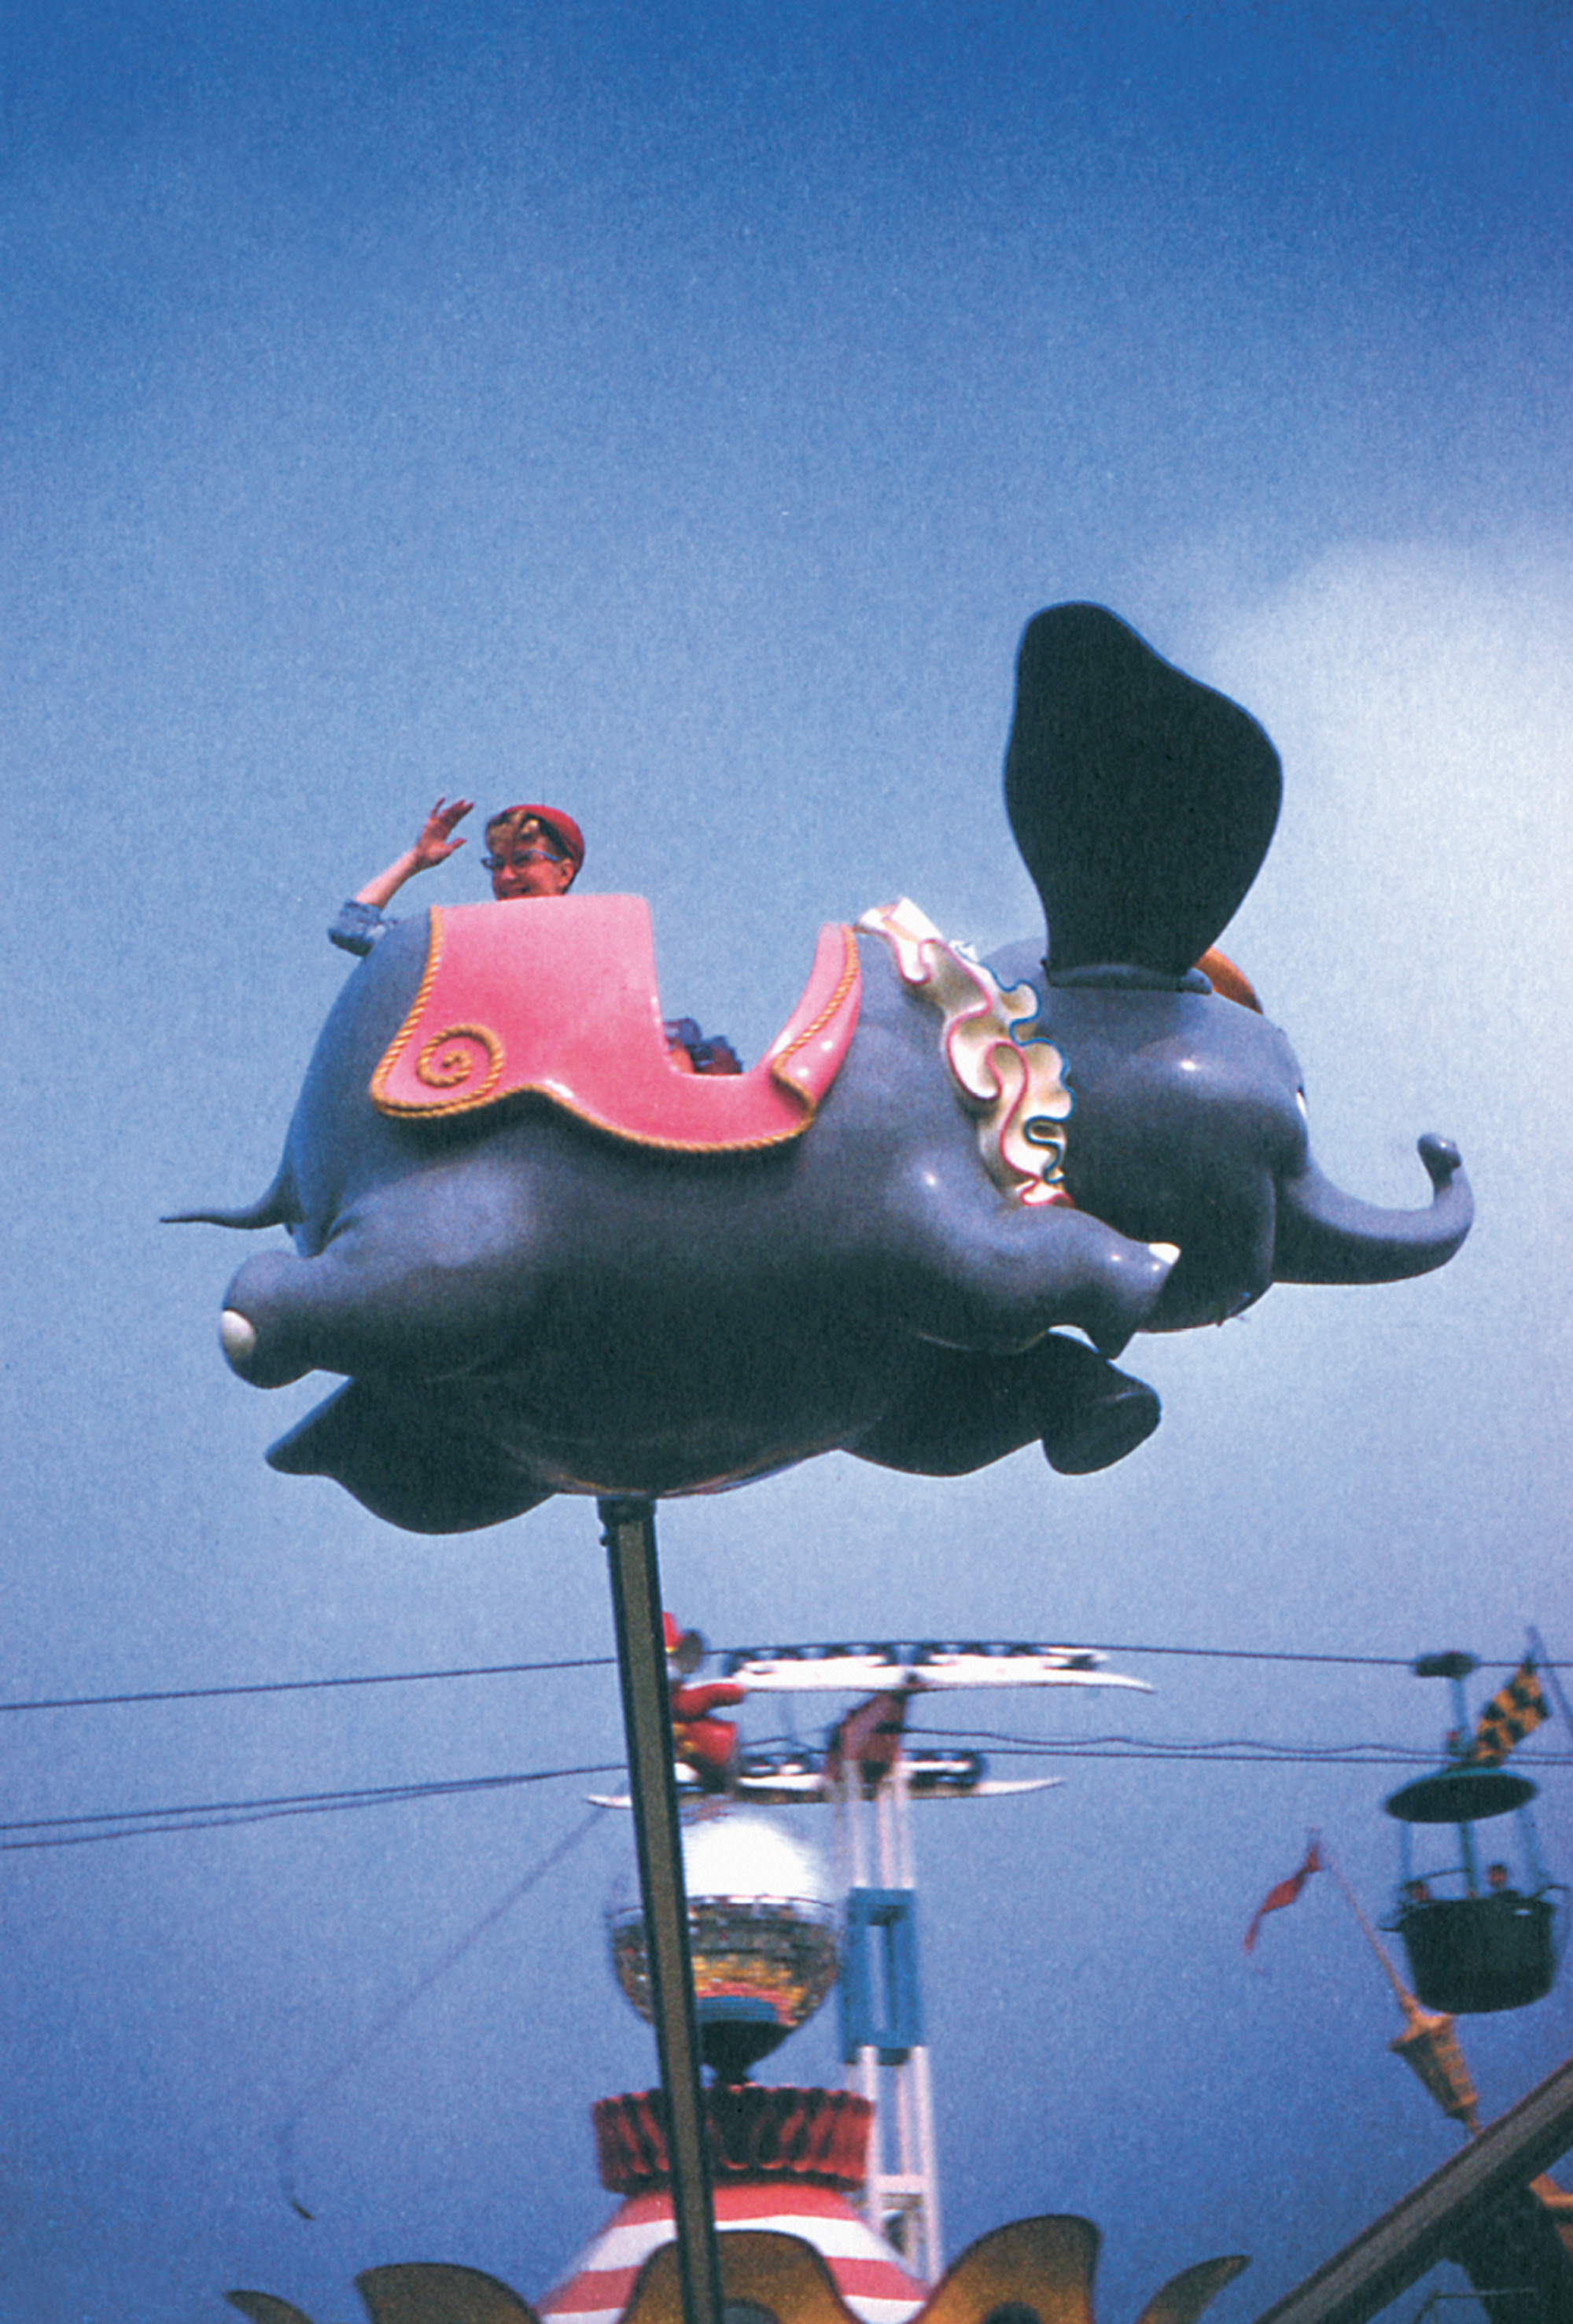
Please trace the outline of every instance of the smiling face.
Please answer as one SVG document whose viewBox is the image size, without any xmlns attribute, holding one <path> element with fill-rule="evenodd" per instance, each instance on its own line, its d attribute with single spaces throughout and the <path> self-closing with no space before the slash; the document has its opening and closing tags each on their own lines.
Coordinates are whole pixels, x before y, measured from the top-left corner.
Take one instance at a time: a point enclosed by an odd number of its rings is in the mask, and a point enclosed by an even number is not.
<svg viewBox="0 0 1573 2324">
<path fill-rule="evenodd" d="M 497 900 L 546 898 L 565 894 L 576 874 L 577 866 L 551 829 L 535 816 L 517 823 L 506 817 L 488 826 L 486 868 L 491 872 L 493 898 Z"/>
</svg>

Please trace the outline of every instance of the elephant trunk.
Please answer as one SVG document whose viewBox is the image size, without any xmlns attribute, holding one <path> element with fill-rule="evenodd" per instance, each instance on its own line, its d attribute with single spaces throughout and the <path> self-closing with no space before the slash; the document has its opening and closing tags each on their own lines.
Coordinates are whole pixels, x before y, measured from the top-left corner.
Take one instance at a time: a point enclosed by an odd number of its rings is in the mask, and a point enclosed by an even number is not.
<svg viewBox="0 0 1573 2324">
<path fill-rule="evenodd" d="M 1430 1133 L 1420 1139 L 1417 1148 L 1434 1188 L 1430 1206 L 1420 1211 L 1392 1211 L 1367 1204 L 1342 1193 L 1313 1165 L 1280 1186 L 1273 1268 L 1274 1280 L 1320 1284 L 1366 1284 L 1397 1280 L 1430 1271 L 1449 1259 L 1464 1241 L 1473 1220 L 1473 1198 L 1454 1143 Z"/>
</svg>

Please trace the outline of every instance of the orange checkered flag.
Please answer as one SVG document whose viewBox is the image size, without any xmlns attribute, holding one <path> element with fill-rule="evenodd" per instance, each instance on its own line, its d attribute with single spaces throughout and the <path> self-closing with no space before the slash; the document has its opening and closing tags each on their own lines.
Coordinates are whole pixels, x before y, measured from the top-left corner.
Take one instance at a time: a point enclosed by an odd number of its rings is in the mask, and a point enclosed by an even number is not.
<svg viewBox="0 0 1573 2324">
<path fill-rule="evenodd" d="M 1490 1700 L 1481 1715 L 1467 1755 L 1470 1764 L 1490 1766 L 1501 1765 L 1518 1743 L 1550 1716 L 1532 1658 L 1528 1655 L 1511 1678 Z"/>
</svg>

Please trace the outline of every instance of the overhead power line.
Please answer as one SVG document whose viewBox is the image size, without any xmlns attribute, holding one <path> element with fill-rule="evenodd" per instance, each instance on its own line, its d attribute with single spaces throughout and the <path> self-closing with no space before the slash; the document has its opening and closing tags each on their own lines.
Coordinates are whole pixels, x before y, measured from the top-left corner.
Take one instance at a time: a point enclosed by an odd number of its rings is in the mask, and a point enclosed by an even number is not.
<svg viewBox="0 0 1573 2324">
<path fill-rule="evenodd" d="M 281 2189 L 295 2214 L 310 2222 L 315 2217 L 296 2192 L 294 2150 L 296 2133 L 308 2108 L 377 2048 L 409 2011 L 454 1969 L 481 1938 L 578 1847 L 600 1818 L 593 1807 L 589 1815 L 551 1848 L 408 1989 L 398 1997 L 363 2034 L 305 2094 L 279 2131 L 278 2150 Z"/>
<path fill-rule="evenodd" d="M 499 1676 L 529 1675 L 615 1666 L 615 1656 L 603 1656 L 364 1674 L 12 1701 L 0 1701 L 0 1713 L 78 1710 L 283 1694 L 336 1689 L 361 1688 Z"/>
<path fill-rule="evenodd" d="M 1413 1669 L 1413 1655 L 1378 1655 L 1112 1642 L 1090 1641 L 1083 1643 L 1093 1652 L 1278 1664 L 1322 1665 L 1356 1667 Z M 1522 1658 L 1521 1653 L 1495 1658 L 1482 1658 L 1482 1667 L 1511 1667 Z"/>
<path fill-rule="evenodd" d="M 217 1801 L 0 1821 L 0 1852 L 86 1845 L 164 1833 L 218 1829 L 280 1819 L 507 1790 L 559 1780 L 601 1778 L 622 1774 L 621 1761 L 566 1767 L 307 1794 Z M 1167 1738 L 1114 1734 L 1081 1738 L 1030 1738 L 974 1728 L 924 1728 L 921 1733 L 971 1747 L 986 1745 L 1004 1757 L 1194 1764 L 1400 1767 L 1435 1765 L 1435 1750 L 1371 1740 L 1322 1745 L 1246 1738 Z M 1573 1768 L 1573 1752 L 1539 1749 L 1531 1756 L 1539 1770 Z"/>
<path fill-rule="evenodd" d="M 1036 1743 L 1002 1742 L 1003 1756 L 1025 1757 L 1156 1759 L 1198 1763 L 1289 1764 L 1358 1766 L 1436 1766 L 1437 1751 L 1375 1743 L 1316 1747 L 1239 1738 L 1194 1742 L 1151 1740 L 1136 1737 L 1110 1736 Z M 1536 1753 L 1533 1764 L 1540 1767 L 1573 1767 L 1573 1753 Z"/>
<path fill-rule="evenodd" d="M 0 1713 L 64 1711 L 282 1695 L 305 1692 L 565 1673 L 615 1668 L 615 1655 L 602 1655 L 296 1679 L 0 1701 Z M 1412 1656 L 1319 1653 L 1146 1643 L 1057 1640 L 1071 1651 L 1271 1664 L 1412 1670 Z M 1481 1659 L 1480 1669 L 1513 1668 L 1522 1659 L 1522 1652 Z M 1538 1667 L 1550 1671 L 1573 1670 L 1573 1665 L 1539 1657 Z M 715 1654 L 722 1659 L 743 1649 L 718 1648 Z"/>
<path fill-rule="evenodd" d="M 1375 1741 L 1318 1744 L 1241 1738 L 1150 1738 L 1121 1734 L 1054 1738 L 1024 1738 L 998 1730 L 924 1727 L 920 1733 L 967 1745 L 985 1744 L 1003 1757 L 1163 1759 L 1181 1762 L 1435 1766 L 1440 1754 L 1435 1748 Z M 1534 1750 L 1532 1763 L 1541 1768 L 1573 1766 L 1573 1751 Z"/>
<path fill-rule="evenodd" d="M 220 1828 L 299 1815 L 320 1813 L 513 1788 L 567 1778 L 602 1777 L 620 1772 L 617 1762 L 554 1769 L 251 1800 L 225 1801 L 0 1822 L 0 1834 L 31 1836 L 0 1838 L 0 1852 L 87 1844 L 156 1834 Z"/>
</svg>

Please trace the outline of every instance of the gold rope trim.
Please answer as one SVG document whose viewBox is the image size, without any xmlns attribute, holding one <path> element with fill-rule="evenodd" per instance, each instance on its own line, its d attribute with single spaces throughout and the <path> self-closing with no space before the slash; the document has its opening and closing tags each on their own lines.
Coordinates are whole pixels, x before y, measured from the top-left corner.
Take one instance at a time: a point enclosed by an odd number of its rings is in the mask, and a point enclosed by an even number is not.
<svg viewBox="0 0 1573 2324">
<path fill-rule="evenodd" d="M 437 973 L 443 947 L 442 907 L 429 907 L 430 932 L 427 959 L 418 992 L 404 1023 L 373 1074 L 369 1093 L 381 1111 L 392 1118 L 432 1120 L 485 1104 L 503 1070 L 502 1044 L 484 1028 L 470 1025 L 450 1028 L 423 1046 L 421 1060 L 444 1041 L 465 1035 L 481 1041 L 492 1061 L 492 1069 L 481 1089 L 447 1101 L 408 1103 L 384 1096 L 385 1084 L 416 1030 Z M 764 1151 L 794 1140 L 807 1124 L 801 1121 L 748 1139 L 679 1139 L 643 1133 L 630 1139 L 628 1133 L 553 1088 L 532 1083 L 510 1095 L 541 1095 L 563 1111 L 600 1132 L 644 1149 L 698 1155 Z M 817 1100 L 789 1079 L 779 1078 L 779 1069 L 820 1033 L 845 1001 L 860 973 L 854 931 L 840 923 L 843 952 L 842 971 L 832 996 L 809 1026 L 769 1063 L 770 1075 L 803 1106 L 810 1121 L 817 1110 Z M 417 1076 L 431 1085 L 417 1063 Z"/>
<path fill-rule="evenodd" d="M 487 1028 L 475 1024 L 458 1024 L 434 1035 L 423 1045 L 414 1068 L 417 1077 L 427 1088 L 442 1089 L 470 1083 L 476 1069 L 474 1061 L 465 1053 L 445 1062 L 438 1054 L 448 1045 L 473 1041 L 483 1050 L 487 1061 L 484 1076 L 478 1087 L 467 1088 L 455 1104 L 475 1105 L 484 1102 L 502 1075 L 506 1056 L 501 1040 Z"/>
<path fill-rule="evenodd" d="M 428 945 L 426 964 L 414 1001 L 398 1035 L 379 1063 L 369 1085 L 369 1093 L 381 1111 L 397 1113 L 406 1111 L 394 1101 L 384 1100 L 383 1090 L 387 1080 L 414 1033 L 432 988 L 440 960 L 443 939 L 442 907 L 429 908 Z"/>
<path fill-rule="evenodd" d="M 788 1061 L 812 1042 L 840 1010 L 860 973 L 855 936 L 851 928 L 843 923 L 838 925 L 842 945 L 842 967 L 832 995 L 814 1019 L 785 1049 L 769 1059 L 769 1073 L 805 1107 L 811 1118 L 817 1109 L 817 1100 L 784 1075 Z M 776 1138 L 764 1142 L 779 1142 Z"/>
</svg>

